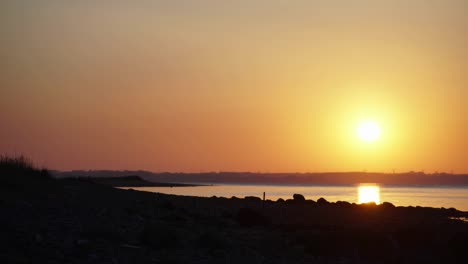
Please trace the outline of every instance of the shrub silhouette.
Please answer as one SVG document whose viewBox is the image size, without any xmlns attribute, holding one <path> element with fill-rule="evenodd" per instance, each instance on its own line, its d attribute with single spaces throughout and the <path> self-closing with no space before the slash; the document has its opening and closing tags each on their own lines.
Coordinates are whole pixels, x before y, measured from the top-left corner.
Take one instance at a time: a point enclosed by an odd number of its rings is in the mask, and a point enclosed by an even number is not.
<svg viewBox="0 0 468 264">
<path fill-rule="evenodd" d="M 28 158 L 22 155 L 20 156 L 15 157 L 11 157 L 4 155 L 0 155 L 0 169 L 2 172 L 6 171 L 10 172 L 27 171 L 33 171 L 34 167 L 32 161 Z"/>
<path fill-rule="evenodd" d="M 28 186 L 32 187 L 38 184 L 48 182 L 53 179 L 47 169 L 40 169 L 34 166 L 32 160 L 22 155 L 14 157 L 4 155 L 0 155 L 0 179 L 2 183 L 0 186 L 6 189 L 11 188 L 18 188 L 21 186 Z"/>
</svg>

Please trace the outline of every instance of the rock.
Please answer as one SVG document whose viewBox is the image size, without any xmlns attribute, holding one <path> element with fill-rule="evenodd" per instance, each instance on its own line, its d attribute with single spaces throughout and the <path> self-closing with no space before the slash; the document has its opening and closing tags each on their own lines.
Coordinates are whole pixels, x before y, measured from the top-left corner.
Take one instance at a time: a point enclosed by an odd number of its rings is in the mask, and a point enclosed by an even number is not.
<svg viewBox="0 0 468 264">
<path fill-rule="evenodd" d="M 79 246 L 85 246 L 89 244 L 89 240 L 84 239 L 80 239 L 76 241 L 76 245 Z"/>
<path fill-rule="evenodd" d="M 369 202 L 367 203 L 360 204 L 363 206 L 370 207 L 375 207 L 378 205 L 374 202 Z"/>
<path fill-rule="evenodd" d="M 320 205 L 326 205 L 330 203 L 325 199 L 322 197 L 323 198 L 319 198 L 317 201 L 317 204 Z"/>
<path fill-rule="evenodd" d="M 301 194 L 295 194 L 294 193 L 293 198 L 294 201 L 303 202 L 305 201 L 305 197 Z"/>
<path fill-rule="evenodd" d="M 345 201 L 338 201 L 337 200 L 336 205 L 342 208 L 350 207 L 351 205 L 349 202 Z"/>
<path fill-rule="evenodd" d="M 89 254 L 88 257 L 88 262 L 90 262 L 88 263 L 97 262 L 98 258 L 99 257 L 95 254 Z"/>
<path fill-rule="evenodd" d="M 176 208 L 173 204 L 172 202 L 166 200 L 162 202 L 160 206 L 162 208 L 170 210 L 174 210 Z"/>
<path fill-rule="evenodd" d="M 384 202 L 380 205 L 384 208 L 395 208 L 395 207 L 392 203 L 386 202 Z"/>
<path fill-rule="evenodd" d="M 181 236 L 176 228 L 170 224 L 162 222 L 154 222 L 145 224 L 141 233 L 140 234 L 140 242 L 155 249 L 160 249 L 177 248 L 182 244 L 183 240 Z"/>
<path fill-rule="evenodd" d="M 248 201 L 262 201 L 261 198 L 254 196 L 246 196 L 244 199 Z"/>
<path fill-rule="evenodd" d="M 35 235 L 35 241 L 38 243 L 42 243 L 43 241 L 43 236 L 42 238 L 41 234 L 37 233 Z"/>
<path fill-rule="evenodd" d="M 458 210 L 452 207 L 447 210 L 452 214 L 458 213 Z"/>
<path fill-rule="evenodd" d="M 120 246 L 124 248 L 135 249 L 139 249 L 142 247 L 128 244 L 123 244 Z"/>
<path fill-rule="evenodd" d="M 267 225 L 269 221 L 268 220 L 265 216 L 260 213 L 259 212 L 249 208 L 241 208 L 238 212 L 237 217 L 237 221 L 238 221 L 240 225 L 250 227 L 250 226 Z"/>
<path fill-rule="evenodd" d="M 228 247 L 229 242 L 224 233 L 215 231 L 213 230 L 203 230 L 200 235 L 195 241 L 196 244 L 201 247 L 204 248 L 212 250 L 222 250 Z"/>
</svg>

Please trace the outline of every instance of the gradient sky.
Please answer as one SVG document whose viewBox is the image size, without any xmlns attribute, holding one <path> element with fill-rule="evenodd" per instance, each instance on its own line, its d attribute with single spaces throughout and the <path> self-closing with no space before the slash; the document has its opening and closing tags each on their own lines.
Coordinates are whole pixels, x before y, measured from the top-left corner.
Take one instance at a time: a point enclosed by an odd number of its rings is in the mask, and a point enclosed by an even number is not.
<svg viewBox="0 0 468 264">
<path fill-rule="evenodd" d="M 232 1 L 173 0 L 163 1 L 138 0 L 124 1 L 2 0 L 0 7 L 0 153 L 29 155 L 40 165 L 62 170 L 77 169 L 142 169 L 156 171 L 262 171 L 266 172 L 369 171 L 407 171 L 411 170 L 468 172 L 468 0 L 363 1 L 335 0 L 311 1 L 264 0 Z M 382 127 L 382 139 L 372 144 L 360 142 L 355 133 L 357 123 L 364 119 L 375 119 Z"/>
</svg>

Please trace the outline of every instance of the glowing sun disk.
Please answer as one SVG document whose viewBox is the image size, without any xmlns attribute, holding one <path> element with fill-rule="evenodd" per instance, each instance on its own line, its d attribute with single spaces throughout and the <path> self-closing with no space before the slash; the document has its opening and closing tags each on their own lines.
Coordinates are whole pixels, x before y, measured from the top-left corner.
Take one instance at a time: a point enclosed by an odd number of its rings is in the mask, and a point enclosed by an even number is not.
<svg viewBox="0 0 468 264">
<path fill-rule="evenodd" d="M 381 134 L 381 130 L 379 124 L 374 121 L 364 121 L 359 124 L 357 130 L 357 134 L 359 138 L 363 141 L 368 142 L 373 142 L 379 139 Z"/>
<path fill-rule="evenodd" d="M 380 188 L 377 186 L 359 186 L 358 189 L 358 203 L 365 203 L 374 202 L 377 204 L 381 203 L 380 202 Z"/>
</svg>

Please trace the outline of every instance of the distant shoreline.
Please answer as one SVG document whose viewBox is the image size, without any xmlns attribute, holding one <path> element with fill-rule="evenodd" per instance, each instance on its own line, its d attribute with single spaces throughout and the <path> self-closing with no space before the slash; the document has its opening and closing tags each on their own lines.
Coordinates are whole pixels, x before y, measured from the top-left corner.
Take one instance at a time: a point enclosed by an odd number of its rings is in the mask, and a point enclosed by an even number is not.
<svg viewBox="0 0 468 264">
<path fill-rule="evenodd" d="M 107 185 L 114 187 L 121 188 L 144 187 L 192 187 L 203 186 L 207 186 L 209 185 L 193 184 L 182 183 L 160 182 L 154 182 L 145 180 L 138 176 L 126 176 L 122 177 L 75 177 L 75 178 L 100 184 Z"/>
<path fill-rule="evenodd" d="M 182 183 L 221 184 L 254 184 L 277 185 L 322 185 L 326 186 L 333 185 L 340 186 L 353 185 L 363 183 L 376 183 L 387 186 L 468 186 L 468 174 L 457 174 L 439 173 L 427 174 L 423 172 L 389 173 L 361 172 L 311 173 L 262 173 L 240 172 L 217 172 L 195 173 L 155 173 L 147 171 L 120 171 L 101 170 L 97 171 L 52 171 L 52 175 L 57 178 L 64 178 L 91 177 L 96 178 L 125 177 L 131 175 L 138 176 L 146 181 L 154 183 Z"/>
</svg>

